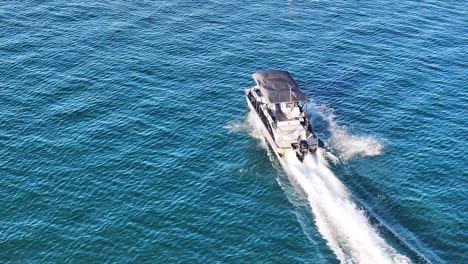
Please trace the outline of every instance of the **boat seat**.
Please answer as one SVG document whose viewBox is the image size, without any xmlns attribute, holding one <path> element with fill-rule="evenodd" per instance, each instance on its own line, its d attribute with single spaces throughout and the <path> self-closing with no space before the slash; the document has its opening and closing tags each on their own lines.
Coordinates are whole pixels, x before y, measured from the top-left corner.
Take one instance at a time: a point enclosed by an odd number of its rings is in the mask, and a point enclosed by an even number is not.
<svg viewBox="0 0 468 264">
<path fill-rule="evenodd" d="M 291 113 L 291 117 L 294 118 L 299 118 L 301 113 L 299 107 L 295 106 L 292 110 Z"/>
<path fill-rule="evenodd" d="M 290 120 L 282 111 L 278 110 L 276 112 L 276 117 L 277 117 L 279 122 L 286 121 Z"/>
</svg>

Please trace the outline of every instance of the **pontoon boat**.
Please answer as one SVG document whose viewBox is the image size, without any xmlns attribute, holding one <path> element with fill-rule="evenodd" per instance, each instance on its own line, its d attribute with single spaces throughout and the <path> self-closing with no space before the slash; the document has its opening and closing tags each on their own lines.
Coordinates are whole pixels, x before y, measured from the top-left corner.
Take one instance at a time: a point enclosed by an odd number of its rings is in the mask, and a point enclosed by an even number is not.
<svg viewBox="0 0 468 264">
<path fill-rule="evenodd" d="M 256 122 L 259 123 L 263 134 L 277 156 L 282 158 L 288 149 L 293 149 L 298 159 L 302 162 L 305 156 L 309 153 L 315 153 L 318 147 L 322 147 L 323 143 L 316 136 L 312 128 L 305 110 L 307 99 L 294 80 L 287 71 L 273 70 L 267 70 L 269 71 L 257 72 L 252 75 L 256 85 L 250 88 L 245 90 L 246 97 L 249 108 L 256 117 Z"/>
</svg>

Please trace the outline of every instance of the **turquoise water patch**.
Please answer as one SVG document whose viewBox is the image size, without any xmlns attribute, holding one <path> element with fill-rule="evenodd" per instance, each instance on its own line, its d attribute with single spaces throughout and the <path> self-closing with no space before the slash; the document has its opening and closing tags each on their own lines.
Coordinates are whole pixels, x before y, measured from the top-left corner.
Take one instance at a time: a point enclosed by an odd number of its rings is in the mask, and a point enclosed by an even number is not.
<svg viewBox="0 0 468 264">
<path fill-rule="evenodd" d="M 415 263 L 466 263 L 467 241 L 466 190 L 466 119 L 468 60 L 466 53 L 467 4 L 460 2 L 367 1 L 359 2 L 293 1 L 268 2 L 252 1 L 234 3 L 230 1 L 189 2 L 183 1 L 99 1 L 91 3 L 70 1 L 22 2 L 4 3 L 0 11 L 0 125 L 0 261 L 5 262 L 143 262 L 339 263 L 339 258 L 317 226 L 317 218 L 304 192 L 280 167 L 247 126 L 247 109 L 242 90 L 252 85 L 251 74 L 256 70 L 281 69 L 290 71 L 307 96 L 313 100 L 314 128 L 322 138 L 328 141 L 340 162 L 330 164 L 330 170 L 349 192 L 350 197 L 386 244 Z"/>
</svg>

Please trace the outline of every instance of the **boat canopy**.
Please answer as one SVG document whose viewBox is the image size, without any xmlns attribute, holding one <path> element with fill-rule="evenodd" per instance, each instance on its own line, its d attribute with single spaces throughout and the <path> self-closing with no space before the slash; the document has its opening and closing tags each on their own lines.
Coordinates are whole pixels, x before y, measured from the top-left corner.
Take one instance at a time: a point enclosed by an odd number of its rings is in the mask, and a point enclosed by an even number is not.
<svg viewBox="0 0 468 264">
<path fill-rule="evenodd" d="M 296 83 L 293 79 L 289 72 L 285 71 L 277 70 L 269 70 L 267 71 L 257 72 L 252 75 L 252 77 L 260 89 L 261 93 L 268 99 L 270 103 L 276 103 L 293 102 L 306 101 L 307 99 L 303 92 L 299 88 Z"/>
</svg>

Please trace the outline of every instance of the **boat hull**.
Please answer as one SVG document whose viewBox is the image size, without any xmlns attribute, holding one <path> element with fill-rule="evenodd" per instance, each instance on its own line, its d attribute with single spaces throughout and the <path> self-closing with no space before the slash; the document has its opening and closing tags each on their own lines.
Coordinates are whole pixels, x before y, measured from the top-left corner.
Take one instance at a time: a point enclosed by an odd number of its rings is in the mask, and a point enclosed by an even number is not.
<svg viewBox="0 0 468 264">
<path fill-rule="evenodd" d="M 255 125 L 258 127 L 261 132 L 263 137 L 265 138 L 273 152 L 276 156 L 280 162 L 284 169 L 285 164 L 284 163 L 284 157 L 281 156 L 278 152 L 279 148 L 274 140 L 271 136 L 269 132 L 264 124 L 260 118 L 257 112 L 250 101 L 246 95 L 246 100 L 250 111 L 252 112 L 254 120 Z"/>
</svg>

